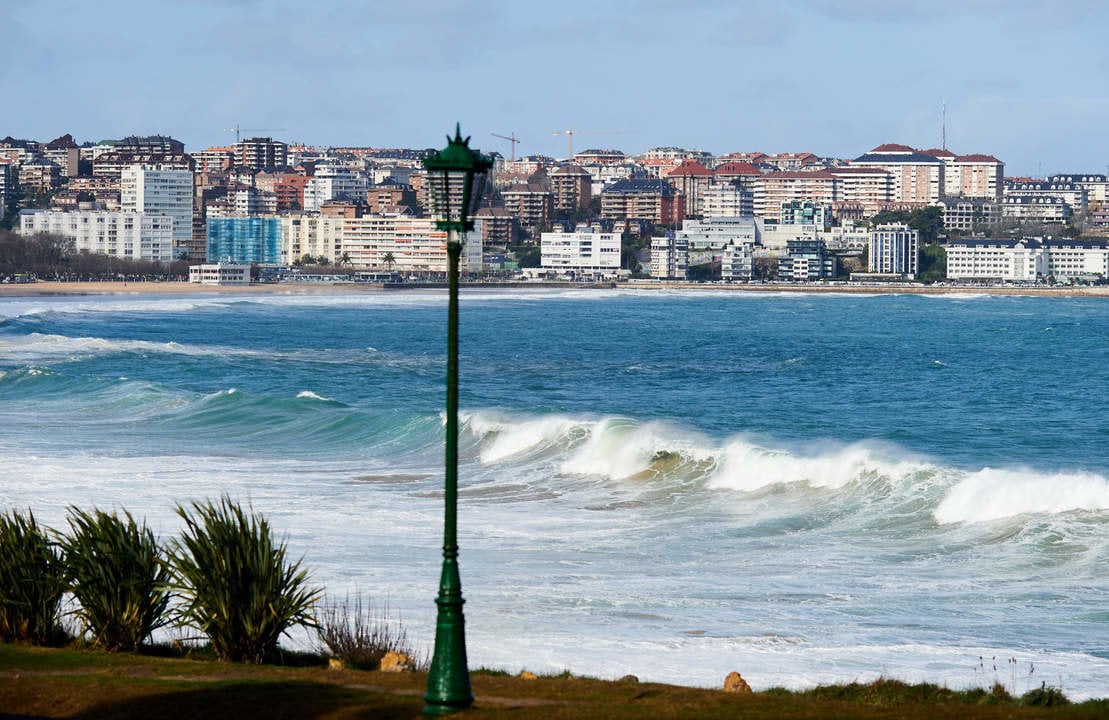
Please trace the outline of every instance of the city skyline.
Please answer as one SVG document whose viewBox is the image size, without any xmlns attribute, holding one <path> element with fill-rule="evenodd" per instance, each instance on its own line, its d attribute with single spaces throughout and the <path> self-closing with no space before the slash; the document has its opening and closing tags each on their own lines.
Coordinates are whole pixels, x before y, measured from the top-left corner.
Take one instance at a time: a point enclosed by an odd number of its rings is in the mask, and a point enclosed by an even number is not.
<svg viewBox="0 0 1109 720">
<path fill-rule="evenodd" d="M 632 154 L 658 146 L 678 146 L 720 154 L 737 151 L 800 152 L 850 159 L 890 141 L 926 149 L 946 143 L 955 153 L 988 153 L 1004 161 L 1008 176 L 1107 171 L 1109 103 L 1092 79 L 1109 72 L 1109 51 L 1099 37 L 1109 25 L 1109 8 L 1083 0 L 1064 3 L 939 0 L 924 9 L 907 2 L 804 0 L 789 3 L 700 1 L 678 6 L 653 0 L 587 4 L 574 1 L 555 9 L 500 2 L 477 4 L 454 0 L 370 7 L 325 1 L 310 8 L 290 2 L 179 0 L 154 4 L 115 0 L 90 6 L 16 0 L 0 5 L 0 25 L 8 29 L 0 60 L 0 83 L 11 103 L 0 124 L 0 134 L 48 140 L 68 132 L 81 141 L 160 133 L 181 139 L 190 151 L 234 143 L 234 130 L 318 146 L 437 147 L 457 120 L 479 148 L 511 156 L 512 145 L 494 134 L 520 137 L 515 153 L 566 157 L 569 138 L 554 131 L 574 129 L 573 148 L 617 148 Z"/>
</svg>

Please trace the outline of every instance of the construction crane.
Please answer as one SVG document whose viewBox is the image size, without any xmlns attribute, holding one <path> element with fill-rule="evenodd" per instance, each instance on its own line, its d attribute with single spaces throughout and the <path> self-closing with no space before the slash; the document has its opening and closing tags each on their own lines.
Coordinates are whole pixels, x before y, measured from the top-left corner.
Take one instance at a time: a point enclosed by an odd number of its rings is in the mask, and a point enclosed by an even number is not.
<svg viewBox="0 0 1109 720">
<path fill-rule="evenodd" d="M 240 143 L 241 132 L 270 132 L 285 131 L 285 128 L 240 128 L 238 124 L 233 128 L 224 129 L 224 132 L 234 132 L 236 144 Z"/>
<path fill-rule="evenodd" d="M 496 137 L 510 141 L 511 145 L 511 159 L 514 163 L 515 159 L 515 145 L 521 141 L 515 136 L 514 130 L 510 136 L 506 136 L 496 133 L 490 133 L 495 137 Z"/>
<path fill-rule="evenodd" d="M 573 137 L 576 133 L 599 134 L 617 134 L 627 132 L 623 130 L 583 130 L 567 129 L 553 131 L 553 135 L 566 135 L 568 138 L 568 162 L 573 162 L 574 157 L 573 148 Z"/>
</svg>

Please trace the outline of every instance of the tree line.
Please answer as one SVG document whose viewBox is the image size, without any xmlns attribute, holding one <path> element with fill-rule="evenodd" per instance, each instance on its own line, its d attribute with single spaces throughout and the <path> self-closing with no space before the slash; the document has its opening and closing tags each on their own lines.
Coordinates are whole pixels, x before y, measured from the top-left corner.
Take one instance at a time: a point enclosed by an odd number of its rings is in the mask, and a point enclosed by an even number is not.
<svg viewBox="0 0 1109 720">
<path fill-rule="evenodd" d="M 0 277 L 7 279 L 22 275 L 44 280 L 164 280 L 188 277 L 188 263 L 182 260 L 162 262 L 129 259 L 77 250 L 73 239 L 50 233 L 41 233 L 31 236 L 25 236 L 0 228 Z"/>
</svg>

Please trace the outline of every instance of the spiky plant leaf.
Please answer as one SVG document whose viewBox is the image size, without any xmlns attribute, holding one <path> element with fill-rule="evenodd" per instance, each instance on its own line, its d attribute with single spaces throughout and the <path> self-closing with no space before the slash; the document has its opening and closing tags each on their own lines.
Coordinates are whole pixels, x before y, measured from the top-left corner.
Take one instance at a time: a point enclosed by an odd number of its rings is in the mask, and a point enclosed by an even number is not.
<svg viewBox="0 0 1109 720">
<path fill-rule="evenodd" d="M 7 642 L 26 642 L 36 644 L 55 644 L 64 634 L 59 625 L 59 606 L 65 590 L 64 570 L 60 550 L 50 539 L 47 532 L 37 524 L 31 511 L 26 516 L 16 511 L 0 514 L 0 640 Z"/>
<path fill-rule="evenodd" d="M 172 542 L 171 555 L 177 588 L 183 602 L 180 612 L 180 624 L 196 626 L 207 636 L 218 658 L 237 662 L 261 662 L 275 651 L 280 636 L 297 624 L 314 625 L 313 608 L 321 590 L 309 585 L 308 576 L 297 561 L 288 561 L 285 543 L 276 539 L 267 520 L 260 513 L 249 514 L 225 495 L 217 502 L 191 503 L 191 510 L 178 505 L 177 511 L 185 524 L 181 537 Z"/>
<path fill-rule="evenodd" d="M 74 612 L 95 644 L 109 650 L 135 650 L 158 628 L 167 622 L 165 611 L 170 598 L 168 586 L 171 578 L 169 565 L 153 534 L 144 524 L 139 526 L 126 510 L 123 518 L 96 509 L 90 514 L 71 506 L 68 519 L 71 531 L 62 541 L 66 556 L 67 576 L 71 591 L 79 603 Z"/>
</svg>

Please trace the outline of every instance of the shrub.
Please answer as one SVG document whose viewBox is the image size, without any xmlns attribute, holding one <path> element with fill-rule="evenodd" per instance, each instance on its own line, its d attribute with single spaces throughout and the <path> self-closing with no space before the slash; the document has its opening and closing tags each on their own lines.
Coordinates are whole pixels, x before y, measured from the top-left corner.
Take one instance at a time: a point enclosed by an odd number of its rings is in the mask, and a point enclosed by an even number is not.
<svg viewBox="0 0 1109 720">
<path fill-rule="evenodd" d="M 69 588 L 80 605 L 74 612 L 81 621 L 92 642 L 108 650 L 134 651 L 159 627 L 165 624 L 164 613 L 169 600 L 168 583 L 171 577 L 168 564 L 152 533 L 145 525 L 138 526 L 130 514 L 125 512 L 124 519 L 96 510 L 91 514 L 71 507 L 68 519 L 72 534 L 63 539 Z"/>
<path fill-rule="evenodd" d="M 26 516 L 14 511 L 0 514 L 0 639 L 6 642 L 25 642 L 42 645 L 59 644 L 65 640 L 65 634 L 59 623 L 59 606 L 65 590 L 64 572 L 60 553 L 56 545 L 38 525 L 30 511 Z"/>
<path fill-rule="evenodd" d="M 207 636 L 217 657 L 226 661 L 259 663 L 272 656 L 281 635 L 296 624 L 314 625 L 312 610 L 320 591 L 309 586 L 307 572 L 300 569 L 300 561 L 287 562 L 285 543 L 276 541 L 268 523 L 260 514 L 249 514 L 225 496 L 218 502 L 192 503 L 190 511 L 179 505 L 176 512 L 186 522 L 181 538 L 172 542 L 171 555 L 177 590 L 183 601 L 178 622 L 197 627 Z"/>
<path fill-rule="evenodd" d="M 1042 683 L 1041 688 L 1031 690 L 1020 697 L 1020 704 L 1028 706 L 1045 707 L 1065 706 L 1070 704 L 1070 700 L 1065 695 L 1061 689 L 1053 687 L 1050 688 L 1046 687 L 1046 683 Z"/>
<path fill-rule="evenodd" d="M 348 594 L 342 601 L 324 603 L 318 615 L 317 634 L 320 653 L 336 658 L 351 667 L 370 670 L 377 669 L 386 653 L 392 651 L 413 657 L 413 650 L 408 640 L 406 632 L 399 621 L 390 620 L 387 605 L 378 613 L 368 596 L 364 604 L 361 594 L 352 600 Z"/>
</svg>

